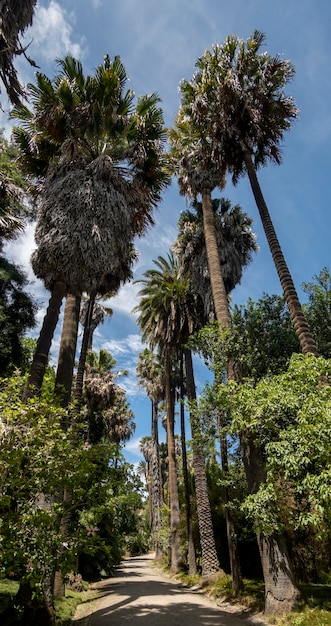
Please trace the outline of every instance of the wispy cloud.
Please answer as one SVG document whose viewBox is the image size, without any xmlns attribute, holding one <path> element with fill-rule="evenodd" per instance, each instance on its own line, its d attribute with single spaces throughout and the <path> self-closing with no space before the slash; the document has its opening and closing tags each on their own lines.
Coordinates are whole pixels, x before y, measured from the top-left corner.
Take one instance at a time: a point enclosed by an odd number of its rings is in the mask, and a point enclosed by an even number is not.
<svg viewBox="0 0 331 626">
<path fill-rule="evenodd" d="M 68 12 L 55 0 L 51 0 L 48 7 L 38 6 L 35 13 L 32 27 L 26 33 L 25 40 L 29 42 L 32 38 L 31 49 L 31 55 L 38 63 L 38 57 L 42 57 L 42 65 L 47 61 L 53 61 L 58 58 L 63 58 L 66 54 L 70 54 L 76 58 L 83 59 L 87 51 L 87 46 L 85 37 L 78 37 L 74 33 L 75 21 L 74 12 Z"/>
</svg>

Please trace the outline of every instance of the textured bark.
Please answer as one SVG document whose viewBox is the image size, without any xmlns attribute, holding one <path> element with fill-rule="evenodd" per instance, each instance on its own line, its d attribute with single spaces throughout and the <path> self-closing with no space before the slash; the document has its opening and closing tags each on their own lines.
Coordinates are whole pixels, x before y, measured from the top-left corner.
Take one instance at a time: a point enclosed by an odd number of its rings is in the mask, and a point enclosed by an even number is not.
<svg viewBox="0 0 331 626">
<path fill-rule="evenodd" d="M 193 536 L 191 504 L 189 482 L 187 459 L 186 443 L 185 420 L 184 394 L 183 373 L 183 352 L 181 352 L 181 395 L 180 412 L 181 434 L 182 462 L 183 479 L 185 496 L 186 512 L 186 522 L 188 546 L 188 560 L 189 574 L 193 576 L 197 573 L 196 557 Z"/>
<path fill-rule="evenodd" d="M 170 368 L 170 358 L 169 351 L 166 349 L 165 360 L 165 378 L 166 400 L 166 422 L 167 434 L 168 456 L 168 477 L 169 489 L 170 511 L 171 543 L 171 573 L 178 573 L 183 567 L 183 561 L 180 552 L 180 515 L 178 489 L 175 448 L 174 425 L 174 415 L 172 395 L 171 391 Z"/>
<path fill-rule="evenodd" d="M 209 186 L 205 186 L 202 191 L 203 224 L 209 273 L 217 321 L 227 327 L 230 323 L 230 315 L 227 295 L 222 274 L 215 227 L 214 216 L 212 208 L 211 193 Z"/>
<path fill-rule="evenodd" d="M 220 570 L 220 566 L 216 548 L 209 497 L 204 457 L 200 448 L 199 442 L 201 434 L 193 416 L 190 411 L 190 418 L 192 437 L 192 442 L 193 460 L 197 506 L 197 511 L 201 550 L 202 562 L 202 576 L 206 578 L 211 575 Z M 186 348 L 184 351 L 185 359 L 187 387 L 188 400 L 192 403 L 196 402 L 196 392 L 192 362 L 192 355 L 190 350 Z"/>
<path fill-rule="evenodd" d="M 37 343 L 36 349 L 30 369 L 26 386 L 24 392 L 24 398 L 25 402 L 29 397 L 32 397 L 40 392 L 49 357 L 49 353 L 55 329 L 58 321 L 62 300 L 66 293 L 66 284 L 58 280 L 54 285 L 44 320 Z"/>
<path fill-rule="evenodd" d="M 239 593 L 243 586 L 240 563 L 237 538 L 233 515 L 231 509 L 226 505 L 230 502 L 230 498 L 227 485 L 225 488 L 225 500 L 226 504 L 225 508 L 225 515 L 226 521 L 227 537 L 229 552 L 230 567 L 234 592 Z M 228 454 L 226 438 L 225 434 L 221 434 L 220 439 L 221 454 L 222 470 L 227 477 L 229 471 L 228 464 Z"/>
<path fill-rule="evenodd" d="M 85 370 L 87 351 L 88 353 L 88 348 L 91 342 L 91 333 L 93 321 L 92 321 L 94 301 L 95 302 L 96 293 L 94 290 L 90 295 L 84 328 L 79 360 L 76 377 L 76 383 L 74 393 L 74 400 L 76 404 L 75 410 L 79 413 L 82 404 L 83 388 Z"/>
<path fill-rule="evenodd" d="M 318 350 L 303 312 L 293 281 L 282 251 L 266 204 L 258 181 L 256 173 L 249 151 L 244 148 L 245 162 L 251 186 L 260 216 L 265 234 L 280 281 L 290 313 L 293 326 L 298 337 L 303 355 L 311 353 L 318 357 Z"/>
<path fill-rule="evenodd" d="M 267 615 L 278 614 L 291 611 L 302 597 L 296 584 L 289 557 L 287 550 L 285 538 L 280 534 L 274 534 L 267 537 L 257 531 L 257 539 L 261 560 L 265 585 L 265 606 L 264 610 Z M 249 493 L 256 493 L 260 486 L 265 480 L 265 474 L 264 463 L 261 450 L 256 444 L 252 436 L 246 433 L 241 433 L 241 446 L 243 458 L 248 485 Z"/>
<path fill-rule="evenodd" d="M 161 511 L 163 504 L 162 478 L 161 473 L 158 436 L 158 411 L 156 402 L 152 401 L 152 417 L 151 440 L 151 450 L 150 467 L 151 481 L 150 490 L 151 512 L 151 535 L 155 540 L 155 555 L 156 559 L 160 559 L 162 554 L 161 546 L 157 538 L 161 528 Z"/>
<path fill-rule="evenodd" d="M 57 369 L 55 384 L 55 394 L 59 397 L 61 407 L 66 408 L 70 402 L 74 367 L 77 341 L 79 313 L 81 297 L 67 294 L 63 322 Z"/>
</svg>

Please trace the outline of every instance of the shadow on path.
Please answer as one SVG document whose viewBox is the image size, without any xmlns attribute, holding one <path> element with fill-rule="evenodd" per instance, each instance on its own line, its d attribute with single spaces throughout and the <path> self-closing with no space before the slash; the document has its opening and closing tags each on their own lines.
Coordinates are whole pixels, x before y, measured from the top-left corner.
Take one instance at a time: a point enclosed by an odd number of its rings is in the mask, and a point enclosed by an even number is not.
<svg viewBox="0 0 331 626">
<path fill-rule="evenodd" d="M 146 557 L 135 557 L 126 559 L 116 571 L 115 577 L 98 583 L 99 597 L 93 604 L 93 613 L 80 619 L 76 619 L 74 624 L 78 626 L 123 626 L 129 623 L 138 626 L 240 626 L 253 623 L 241 615 L 240 611 L 234 613 L 232 608 L 227 611 L 219 607 L 203 595 L 184 589 L 172 581 L 167 579 L 153 564 L 153 555 Z"/>
</svg>

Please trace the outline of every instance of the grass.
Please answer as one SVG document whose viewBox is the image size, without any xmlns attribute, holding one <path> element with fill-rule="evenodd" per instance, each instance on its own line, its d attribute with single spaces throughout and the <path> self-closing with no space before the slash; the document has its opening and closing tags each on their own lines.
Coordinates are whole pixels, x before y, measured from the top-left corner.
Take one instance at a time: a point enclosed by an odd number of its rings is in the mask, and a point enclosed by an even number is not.
<svg viewBox="0 0 331 626">
<path fill-rule="evenodd" d="M 57 622 L 57 626 L 70 626 L 78 605 L 81 604 L 90 602 L 95 599 L 98 595 L 97 590 L 89 590 L 81 592 L 76 592 L 68 590 L 67 589 L 65 597 L 56 599 L 55 602 L 55 607 Z"/>
<path fill-rule="evenodd" d="M 191 577 L 182 572 L 174 577 L 186 586 L 202 586 L 208 595 L 216 600 L 228 602 L 239 605 L 245 609 L 254 613 L 262 613 L 264 604 L 264 585 L 262 581 L 249 579 L 243 579 L 243 590 L 237 595 L 233 593 L 231 577 L 227 575 L 223 576 L 219 576 L 204 583 L 199 575 Z M 304 599 L 304 603 L 294 611 L 281 617 L 272 617 L 268 618 L 263 615 L 263 620 L 266 624 L 270 624 L 276 626 L 331 626 L 331 585 L 302 585 L 302 591 Z"/>
<path fill-rule="evenodd" d="M 0 579 L 0 614 L 9 606 L 13 598 L 16 594 L 18 590 L 18 583 L 14 581 L 6 579 Z"/>
<path fill-rule="evenodd" d="M 70 626 L 77 607 L 80 604 L 89 602 L 95 599 L 98 594 L 97 590 L 89 589 L 82 592 L 75 592 L 70 590 L 66 590 L 66 596 L 55 600 L 55 606 L 57 622 L 57 626 Z M 5 579 L 0 579 L 0 623 L 1 621 L 1 614 L 11 603 L 18 589 L 18 583 L 16 582 Z"/>
</svg>

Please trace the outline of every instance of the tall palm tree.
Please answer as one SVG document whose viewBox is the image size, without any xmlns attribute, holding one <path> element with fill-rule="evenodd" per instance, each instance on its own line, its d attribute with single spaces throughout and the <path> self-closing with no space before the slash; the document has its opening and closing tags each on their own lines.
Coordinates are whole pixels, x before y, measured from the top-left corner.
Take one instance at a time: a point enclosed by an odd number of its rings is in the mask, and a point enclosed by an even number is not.
<svg viewBox="0 0 331 626">
<path fill-rule="evenodd" d="M 43 192 L 39 210 L 36 237 L 38 248 L 33 257 L 34 272 L 57 297 L 55 307 L 51 301 L 52 324 L 46 319 L 31 369 L 27 391 L 33 393 L 40 387 L 61 300 L 65 294 L 80 295 L 85 291 L 89 293 L 102 284 L 105 276 L 119 274 L 126 259 L 131 258 L 133 236 L 142 234 L 147 225 L 153 222 L 152 212 L 168 179 L 165 168 L 163 119 L 156 94 L 140 97 L 134 106 L 134 92 L 124 89 L 127 79 L 125 69 L 118 56 L 112 63 L 107 55 L 103 64 L 99 65 L 94 76 L 84 76 L 81 63 L 69 56 L 59 62 L 60 70 L 52 81 L 43 74 L 37 72 L 37 85 L 28 84 L 28 93 L 33 106 L 33 111 L 22 105 L 14 107 L 13 117 L 21 121 L 21 126 L 14 131 L 15 139 L 21 150 L 25 167 L 43 180 Z M 56 163 L 50 169 L 50 160 Z"/>
<path fill-rule="evenodd" d="M 285 261 L 256 177 L 256 169 L 270 160 L 279 163 L 281 157 L 279 143 L 297 115 L 297 109 L 292 98 L 284 96 L 283 89 L 294 74 L 293 66 L 288 62 L 258 52 L 264 40 L 263 34 L 256 30 L 246 43 L 235 36 L 228 36 L 223 45 L 215 45 L 211 51 L 207 50 L 196 64 L 197 70 L 192 80 L 181 82 L 182 104 L 171 136 L 176 169 L 182 191 L 194 197 L 201 192 L 203 208 L 207 210 L 209 235 L 214 236 L 210 228 L 211 191 L 216 187 L 224 187 L 224 178 L 227 172 L 231 173 L 234 185 L 244 172 L 248 173 L 268 242 L 303 353 L 317 354 L 317 348 L 304 317 L 291 276 Z M 266 537 L 257 533 L 266 587 L 266 611 L 270 613 L 292 608 L 300 594 L 295 583 L 283 536 Z M 259 482 L 264 480 L 263 459 L 254 442 L 241 433 L 242 452 L 249 488 L 256 489 Z M 224 300 L 224 323 L 229 328 L 229 313 L 226 309 Z M 229 379 L 234 376 L 233 368 L 228 368 Z M 211 275 L 212 290 L 214 294 L 213 281 Z"/>
<path fill-rule="evenodd" d="M 161 510 L 164 503 L 163 496 L 162 480 L 159 449 L 158 424 L 158 406 L 160 402 L 164 397 L 164 372 L 163 365 L 158 354 L 147 348 L 139 355 L 139 360 L 136 369 L 139 384 L 145 388 L 148 396 L 151 400 L 152 408 L 150 445 L 148 447 L 148 457 L 144 454 L 149 465 L 150 475 L 150 529 L 151 535 L 155 543 L 155 548 L 156 558 L 161 558 L 161 546 L 157 539 L 159 533 L 161 529 Z"/>
<path fill-rule="evenodd" d="M 203 197 L 213 186 L 213 181 L 220 177 L 216 186 L 223 185 L 225 173 L 231 173 L 234 185 L 244 173 L 248 175 L 269 246 L 290 312 L 292 321 L 304 354 L 311 353 L 317 355 L 317 348 L 306 321 L 265 201 L 257 179 L 256 170 L 270 161 L 280 163 L 281 159 L 280 143 L 286 131 L 297 117 L 298 111 L 292 98 L 285 95 L 283 90 L 294 75 L 294 68 L 290 62 L 259 51 L 265 40 L 263 33 L 256 31 L 245 42 L 234 35 L 228 36 L 223 44 L 217 44 L 196 61 L 196 71 L 191 81 L 183 80 L 180 86 L 182 102 L 174 132 L 174 141 L 185 147 L 180 166 L 190 170 L 198 164 L 200 176 L 209 174 L 207 190 L 199 189 Z"/>
<path fill-rule="evenodd" d="M 6 90 L 8 97 L 12 104 L 17 104 L 25 94 L 24 90 L 18 79 L 16 70 L 14 66 L 14 56 L 23 55 L 32 65 L 36 65 L 26 54 L 27 47 L 23 47 L 20 41 L 20 37 L 31 24 L 37 0 L 21 0 L 18 2 L 15 0 L 2 0 L 0 3 L 0 18 L 1 24 L 0 47 L 0 78 Z"/>
<path fill-rule="evenodd" d="M 171 395 L 170 364 L 171 350 L 187 342 L 188 338 L 199 326 L 203 308 L 201 300 L 191 291 L 187 282 L 180 278 L 180 269 L 177 259 L 171 251 L 167 259 L 160 257 L 154 262 L 157 268 L 149 270 L 144 274 L 145 278 L 138 281 L 143 287 L 140 292 L 141 300 L 135 310 L 140 312 L 137 322 L 142 330 L 143 340 L 148 340 L 152 346 L 157 344 L 161 350 L 165 360 L 167 424 L 167 429 L 169 452 L 169 482 L 171 496 L 175 491 L 175 501 L 170 498 L 171 506 L 171 522 L 173 537 L 172 548 L 176 559 L 176 543 L 177 539 L 176 528 L 179 522 L 179 516 L 176 478 L 174 428 Z M 199 488 L 205 497 L 198 498 L 198 514 L 203 566 L 203 575 L 207 576 L 220 568 L 216 550 L 212 525 L 210 506 L 207 493 L 207 485 L 202 454 L 196 436 L 196 431 L 192 427 L 192 436 L 195 443 L 194 447 L 194 466 L 196 471 L 195 478 L 198 492 Z"/>
</svg>

